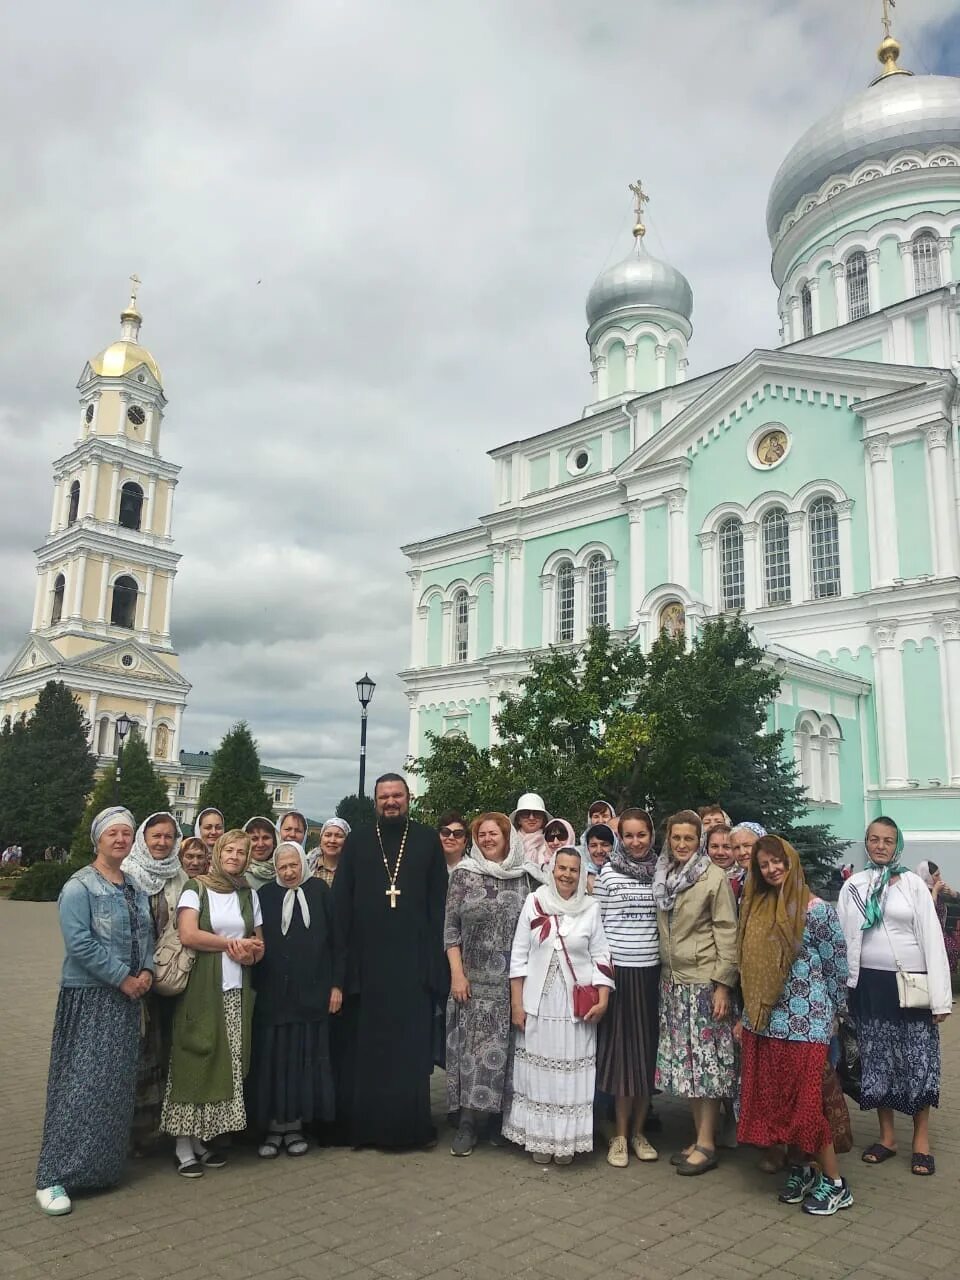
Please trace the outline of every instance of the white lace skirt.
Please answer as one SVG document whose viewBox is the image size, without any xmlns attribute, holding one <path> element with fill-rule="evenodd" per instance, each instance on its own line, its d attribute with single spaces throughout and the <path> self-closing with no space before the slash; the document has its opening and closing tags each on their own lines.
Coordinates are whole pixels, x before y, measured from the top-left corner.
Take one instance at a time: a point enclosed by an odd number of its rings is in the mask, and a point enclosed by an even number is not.
<svg viewBox="0 0 960 1280">
<path fill-rule="evenodd" d="M 596 1027 L 573 1018 L 572 999 L 553 956 L 537 1015 L 527 1014 L 525 1032 L 515 1031 L 512 1079 L 505 1098 L 503 1136 L 530 1152 L 567 1156 L 593 1150 L 593 1106 L 595 1083 Z"/>
</svg>

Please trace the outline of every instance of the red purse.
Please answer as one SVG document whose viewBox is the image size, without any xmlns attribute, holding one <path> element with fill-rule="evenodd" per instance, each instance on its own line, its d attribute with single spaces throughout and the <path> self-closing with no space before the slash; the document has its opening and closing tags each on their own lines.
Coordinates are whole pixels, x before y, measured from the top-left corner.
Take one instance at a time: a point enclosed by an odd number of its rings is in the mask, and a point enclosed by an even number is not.
<svg viewBox="0 0 960 1280">
<path fill-rule="evenodd" d="M 598 986 L 591 984 L 579 984 L 573 967 L 557 920 L 557 935 L 559 939 L 574 983 L 573 988 L 573 1007 L 574 1017 L 582 1020 L 599 1002 L 600 997 Z"/>
</svg>

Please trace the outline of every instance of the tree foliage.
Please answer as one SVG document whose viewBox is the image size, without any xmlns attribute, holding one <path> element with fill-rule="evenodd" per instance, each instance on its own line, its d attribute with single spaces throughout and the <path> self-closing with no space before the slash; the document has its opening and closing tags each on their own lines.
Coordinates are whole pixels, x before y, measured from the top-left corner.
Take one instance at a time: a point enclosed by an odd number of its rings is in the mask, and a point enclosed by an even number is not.
<svg viewBox="0 0 960 1280">
<path fill-rule="evenodd" d="M 138 824 L 154 813 L 171 809 L 167 787 L 149 759 L 147 745 L 143 739 L 136 737 L 125 742 L 122 753 L 119 790 L 116 786 L 116 766 L 111 764 L 99 779 L 89 800 L 71 846 L 71 857 L 87 859 L 92 858 L 94 852 L 90 838 L 90 826 L 95 816 L 103 809 L 118 802 L 130 810 Z"/>
<path fill-rule="evenodd" d="M 362 798 L 355 794 L 351 794 L 343 797 L 338 803 L 335 810 L 336 816 L 343 819 L 353 828 L 359 825 L 368 825 L 373 823 L 375 818 L 375 812 L 372 798 L 366 795 Z"/>
<path fill-rule="evenodd" d="M 198 812 L 207 807 L 215 807 L 224 814 L 225 829 L 240 828 L 251 816 L 260 815 L 273 819 L 275 815 L 269 793 L 262 779 L 258 747 L 245 721 L 240 721 L 225 735 L 213 757 L 211 773 L 201 789 L 198 802 Z"/>
</svg>

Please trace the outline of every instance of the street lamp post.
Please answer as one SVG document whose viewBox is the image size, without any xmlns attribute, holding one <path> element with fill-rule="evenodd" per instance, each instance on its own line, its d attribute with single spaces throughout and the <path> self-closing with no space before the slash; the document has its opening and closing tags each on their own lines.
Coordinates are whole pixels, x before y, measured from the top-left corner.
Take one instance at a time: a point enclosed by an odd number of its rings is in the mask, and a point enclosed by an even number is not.
<svg viewBox="0 0 960 1280">
<path fill-rule="evenodd" d="M 115 725 L 118 740 L 117 761 L 114 786 L 114 804 L 120 804 L 120 791 L 122 764 L 122 754 L 124 741 L 132 726 L 132 722 L 125 712 L 118 717 Z"/>
<path fill-rule="evenodd" d="M 357 693 L 361 706 L 361 730 L 359 776 L 359 785 L 358 794 L 360 799 L 364 798 L 366 763 L 366 744 L 368 708 L 373 696 L 375 688 L 375 682 L 366 672 L 363 677 L 356 682 Z"/>
</svg>

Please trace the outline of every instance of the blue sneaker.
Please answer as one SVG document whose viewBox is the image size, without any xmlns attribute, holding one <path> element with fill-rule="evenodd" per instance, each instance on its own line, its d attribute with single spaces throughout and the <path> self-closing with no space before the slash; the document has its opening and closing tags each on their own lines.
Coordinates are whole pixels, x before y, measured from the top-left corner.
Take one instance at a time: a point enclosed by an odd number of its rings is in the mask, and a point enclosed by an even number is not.
<svg viewBox="0 0 960 1280">
<path fill-rule="evenodd" d="M 809 1165 L 794 1165 L 790 1167 L 787 1180 L 778 1196 L 779 1202 L 785 1204 L 801 1204 L 805 1198 L 817 1185 L 819 1178 L 818 1172 Z"/>
<path fill-rule="evenodd" d="M 816 1185 L 803 1201 L 802 1212 L 819 1216 L 831 1216 L 839 1210 L 851 1207 L 855 1201 L 844 1178 L 837 1184 L 821 1174 Z"/>
</svg>

